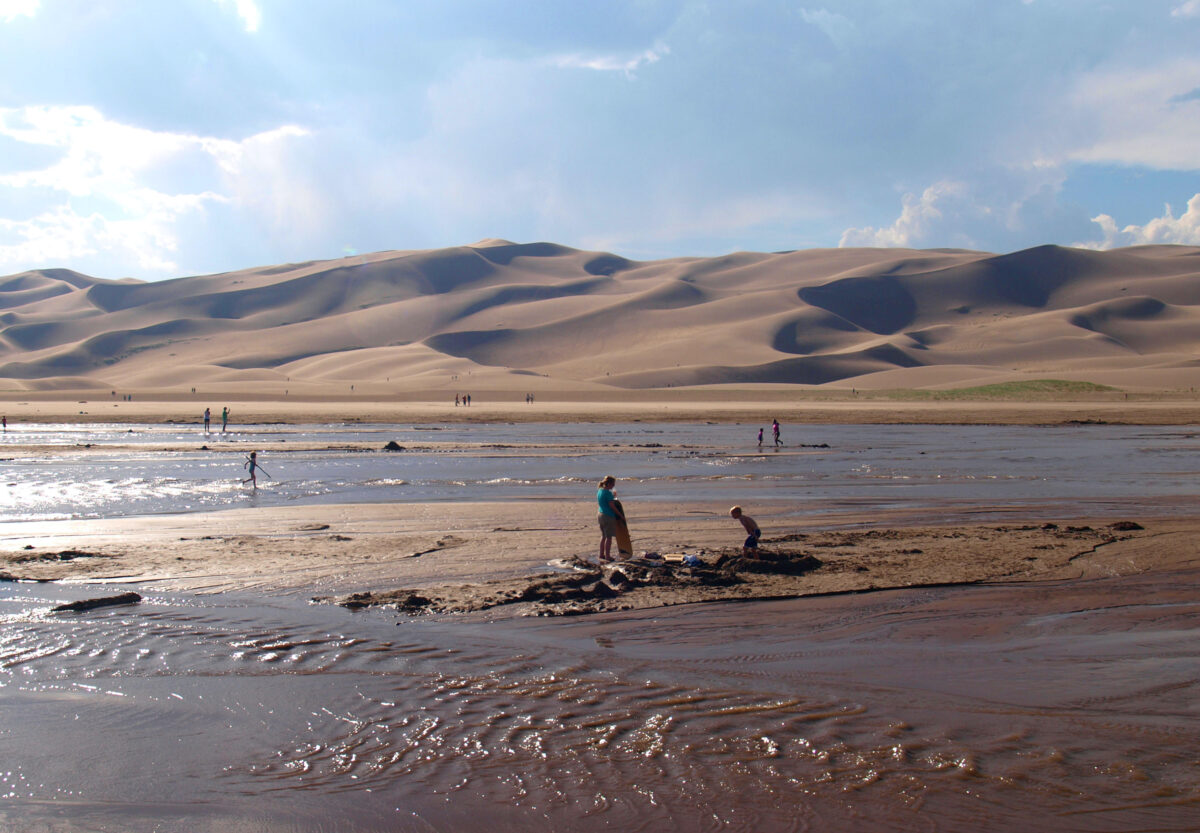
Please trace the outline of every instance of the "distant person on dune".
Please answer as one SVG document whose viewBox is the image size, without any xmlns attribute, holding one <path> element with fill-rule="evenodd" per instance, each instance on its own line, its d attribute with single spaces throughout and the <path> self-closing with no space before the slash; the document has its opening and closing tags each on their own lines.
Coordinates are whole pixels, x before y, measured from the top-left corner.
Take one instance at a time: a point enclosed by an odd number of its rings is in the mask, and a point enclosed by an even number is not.
<svg viewBox="0 0 1200 833">
<path fill-rule="evenodd" d="M 740 506 L 735 506 L 730 509 L 730 516 L 741 523 L 748 535 L 743 544 L 743 555 L 753 555 L 757 553 L 759 541 L 762 533 L 755 520 L 748 515 L 744 514 Z"/>
</svg>

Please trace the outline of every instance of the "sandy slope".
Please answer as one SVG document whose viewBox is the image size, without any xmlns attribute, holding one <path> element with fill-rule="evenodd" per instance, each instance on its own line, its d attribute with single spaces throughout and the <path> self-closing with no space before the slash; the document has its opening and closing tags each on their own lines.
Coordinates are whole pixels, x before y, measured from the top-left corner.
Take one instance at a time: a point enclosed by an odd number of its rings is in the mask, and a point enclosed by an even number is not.
<svg viewBox="0 0 1200 833">
<path fill-rule="evenodd" d="M 349 392 L 349 388 L 386 392 L 443 391 L 540 392 L 768 384 L 879 387 L 946 387 L 1022 378 L 1067 378 L 1113 384 L 1129 390 L 1189 389 L 1200 382 L 1200 248 L 1161 246 L 1097 252 L 1047 246 L 1005 255 L 953 250 L 854 249 L 761 253 L 642 262 L 545 243 L 519 244 L 491 240 L 470 246 L 428 251 L 399 251 L 149 283 L 99 280 L 57 268 L 0 278 L 0 389 L 212 390 L 311 395 Z"/>
</svg>

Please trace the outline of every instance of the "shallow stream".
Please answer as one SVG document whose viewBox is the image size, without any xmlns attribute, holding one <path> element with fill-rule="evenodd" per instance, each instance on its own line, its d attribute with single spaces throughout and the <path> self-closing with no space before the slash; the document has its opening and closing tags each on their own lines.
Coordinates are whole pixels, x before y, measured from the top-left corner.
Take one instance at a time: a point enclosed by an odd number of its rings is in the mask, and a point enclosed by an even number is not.
<svg viewBox="0 0 1200 833">
<path fill-rule="evenodd" d="M 750 503 L 760 498 L 794 503 L 796 514 L 811 516 L 847 508 L 870 510 L 955 502 L 1000 508 L 1034 506 L 1049 516 L 1154 510 L 1159 514 L 1193 510 L 1200 487 L 1200 435 L 1176 428 L 1104 425 L 1045 427 L 959 426 L 784 426 L 789 445 L 756 447 L 756 427 L 700 424 L 584 424 L 572 425 L 516 424 L 413 427 L 346 425 L 296 426 L 247 426 L 225 435 L 169 426 L 73 425 L 10 428 L 0 441 L 0 521 L 113 517 L 288 504 L 383 502 L 486 501 L 536 497 L 590 497 L 592 486 L 604 473 L 619 477 L 622 497 L 639 501 L 727 499 Z M 246 453 L 270 445 L 259 457 L 263 470 L 257 491 L 244 484 Z M 49 449 L 33 458 L 4 454 L 23 445 Z M 391 440 L 406 450 L 391 453 L 380 450 Z M 221 442 L 229 450 L 205 450 L 200 447 Z"/>
<path fill-rule="evenodd" d="M 154 595 L 138 605 L 67 614 L 49 613 L 51 604 L 104 591 L 101 587 L 0 585 L 0 739 L 0 825 L 8 829 L 115 831 L 226 831 L 469 830 L 485 817 L 491 830 L 885 830 L 1193 830 L 1200 812 L 1199 603 L 1173 576 L 1023 587 L 942 588 L 745 605 L 706 605 L 632 614 L 468 624 L 314 606 L 290 599 Z"/>
<path fill-rule="evenodd" d="M 1134 578 L 914 590 L 748 604 L 704 605 L 568 619 L 467 622 L 318 606 L 290 596 L 174 595 L 143 588 L 143 603 L 79 613 L 51 613 L 57 603 L 116 592 L 111 586 L 0 583 L 0 829 L 123 832 L 413 830 L 565 830 L 1194 830 L 1200 814 L 1200 629 L 1193 574 Z M 248 427 L 234 436 L 247 449 L 285 441 L 319 450 L 273 451 L 261 461 L 270 474 L 256 494 L 239 484 L 241 452 L 200 450 L 204 437 L 169 426 L 58 426 L 6 434 L 0 449 L 4 520 L 107 517 L 291 503 L 483 500 L 588 494 L 600 472 L 620 476 L 622 494 L 642 499 L 794 500 L 797 513 L 971 505 L 979 513 L 1034 506 L 1039 515 L 1194 514 L 1200 438 L 1180 429 L 1090 425 L 1052 428 L 882 426 L 785 428 L 785 438 L 805 445 L 758 451 L 751 426 L 633 425 L 473 426 L 434 430 L 377 426 Z M 3 451 L 23 444 L 50 449 L 31 459 Z M 392 454 L 375 450 L 390 439 L 410 449 Z M 196 451 L 163 450 L 195 441 Z"/>
</svg>

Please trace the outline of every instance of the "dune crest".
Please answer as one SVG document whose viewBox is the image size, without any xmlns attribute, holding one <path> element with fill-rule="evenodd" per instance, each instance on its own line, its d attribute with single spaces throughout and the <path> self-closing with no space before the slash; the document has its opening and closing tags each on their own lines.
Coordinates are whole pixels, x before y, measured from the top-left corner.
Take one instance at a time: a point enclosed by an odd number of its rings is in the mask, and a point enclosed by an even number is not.
<svg viewBox="0 0 1200 833">
<path fill-rule="evenodd" d="M 8 390 L 242 385 L 311 391 L 356 384 L 398 391 L 457 389 L 468 376 L 476 389 L 534 390 L 746 385 L 935 386 L 971 380 L 987 382 L 1038 374 L 1115 384 L 1190 387 L 1200 381 L 1200 248 L 1154 245 L 1102 252 L 1046 246 L 1001 255 L 965 250 L 824 249 L 637 262 L 611 253 L 578 250 L 552 243 L 486 239 L 470 245 L 436 250 L 387 252 L 148 283 L 97 279 L 65 269 L 44 269 L 0 278 L 0 386 Z"/>
</svg>

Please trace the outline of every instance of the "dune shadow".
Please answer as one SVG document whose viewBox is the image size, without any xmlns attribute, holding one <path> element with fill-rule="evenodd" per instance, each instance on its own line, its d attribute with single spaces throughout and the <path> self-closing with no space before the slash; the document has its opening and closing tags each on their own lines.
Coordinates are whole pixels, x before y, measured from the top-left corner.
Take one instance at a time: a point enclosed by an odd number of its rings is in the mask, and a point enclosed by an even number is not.
<svg viewBox="0 0 1200 833">
<path fill-rule="evenodd" d="M 863 329 L 880 335 L 893 334 L 912 324 L 917 314 L 917 304 L 911 293 L 896 278 L 886 277 L 855 277 L 842 279 L 821 286 L 805 287 L 797 291 L 799 298 L 806 303 L 825 310 Z"/>
</svg>

